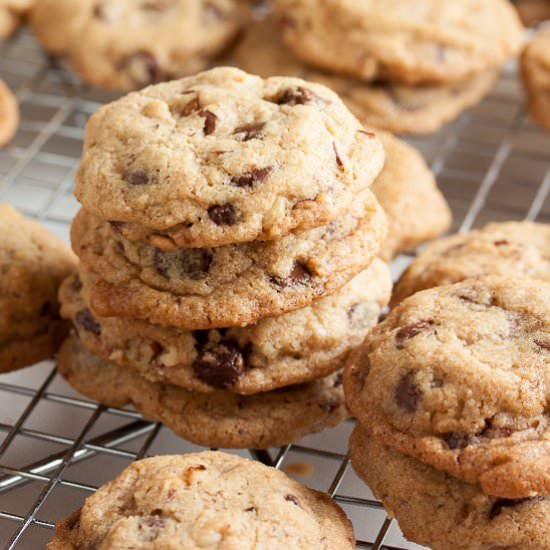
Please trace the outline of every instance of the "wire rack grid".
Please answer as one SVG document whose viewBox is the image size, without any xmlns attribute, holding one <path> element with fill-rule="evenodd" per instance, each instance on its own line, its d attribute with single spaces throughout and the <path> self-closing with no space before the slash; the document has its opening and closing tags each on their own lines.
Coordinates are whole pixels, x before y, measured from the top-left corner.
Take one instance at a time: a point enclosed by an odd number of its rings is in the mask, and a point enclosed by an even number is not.
<svg viewBox="0 0 550 550">
<path fill-rule="evenodd" d="M 106 408 L 79 396 L 57 374 L 51 361 L 0 378 L 0 545 L 6 550 L 27 550 L 41 548 L 52 538 L 54 523 L 82 505 L 84 498 L 123 469 L 129 462 L 147 455 L 188 452 L 200 449 L 174 436 L 168 429 L 144 420 L 134 410 Z M 464 231 L 493 220 L 524 219 L 547 221 L 550 213 L 550 135 L 543 132 L 526 115 L 515 68 L 509 66 L 490 97 L 436 134 L 409 140 L 423 152 L 454 212 L 454 230 Z M 50 229 L 67 240 L 70 220 L 79 208 L 72 194 L 73 175 L 79 159 L 84 125 L 91 112 L 114 96 L 85 87 L 70 72 L 42 52 L 31 35 L 25 32 L 0 47 L 0 74 L 15 91 L 21 107 L 22 119 L 20 130 L 10 146 L 0 151 L 0 201 L 12 203 L 27 215 L 40 220 Z M 332 430 L 304 438 L 299 443 L 268 451 L 234 451 L 284 470 L 310 486 L 327 492 L 342 506 L 353 521 L 358 540 L 357 548 L 408 550 L 421 548 L 405 540 L 395 522 L 387 519 L 382 507 L 349 467 L 346 442 L 353 427 L 351 420 Z M 393 265 L 396 276 L 411 258 L 402 255 Z"/>
</svg>

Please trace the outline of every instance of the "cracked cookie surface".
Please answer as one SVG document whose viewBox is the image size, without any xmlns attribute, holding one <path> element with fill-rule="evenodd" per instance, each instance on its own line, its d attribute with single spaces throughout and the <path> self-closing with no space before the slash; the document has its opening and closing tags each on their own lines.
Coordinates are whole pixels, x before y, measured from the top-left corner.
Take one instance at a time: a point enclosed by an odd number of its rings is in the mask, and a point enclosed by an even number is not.
<svg viewBox="0 0 550 550">
<path fill-rule="evenodd" d="M 378 175 L 383 163 L 383 147 L 374 134 L 365 131 L 336 95 L 325 87 L 294 78 L 277 77 L 264 80 L 232 68 L 217 68 L 186 79 L 149 87 L 103 107 L 92 116 L 87 126 L 83 155 L 78 173 L 75 194 L 84 207 L 105 220 L 125 223 L 121 228 L 127 239 L 152 242 L 157 247 L 205 247 L 257 240 L 274 240 L 292 232 L 327 224 L 341 216 Z"/>
<path fill-rule="evenodd" d="M 478 484 L 469 484 L 452 477 L 428 465 L 385 446 L 369 436 L 363 428 L 356 427 L 350 441 L 351 462 L 358 475 L 363 478 L 389 513 L 396 518 L 406 537 L 410 540 L 437 550 L 493 550 L 499 548 L 510 550 L 550 550 L 550 497 L 538 497 L 519 499 L 505 499 L 486 495 Z M 429 521 L 419 521 L 419 518 L 429 518 Z"/>
<path fill-rule="evenodd" d="M 76 267 L 76 259 L 67 246 L 44 227 L 35 221 L 27 219 L 9 205 L 0 203 L 0 373 L 29 365 L 52 356 L 55 352 L 68 328 L 60 318 L 57 291 L 60 284 Z"/>
<path fill-rule="evenodd" d="M 31 12 L 31 24 L 41 43 L 50 53 L 65 55 L 85 80 L 97 86 L 118 90 L 131 90 L 164 80 L 168 80 L 195 73 L 205 68 L 211 59 L 224 51 L 235 39 L 243 24 L 246 15 L 243 3 L 237 0 L 38 0 Z"/>
<path fill-rule="evenodd" d="M 413 261 L 402 275 L 395 286 L 392 298 L 392 305 L 396 305 L 404 299 L 418 291 L 442 285 L 456 283 L 468 278 L 489 275 L 529 277 L 550 282 L 550 258 L 547 253 L 550 243 L 550 226 L 544 223 L 525 222 L 501 222 L 489 224 L 481 229 L 464 234 L 456 234 L 429 244 Z"/>
<path fill-rule="evenodd" d="M 179 436 L 196 444 L 212 448 L 255 448 L 262 449 L 281 446 L 297 440 L 304 436 L 339 424 L 348 417 L 341 379 L 341 372 L 311 382 L 249 396 L 242 396 L 223 391 L 212 393 L 191 392 L 169 384 L 150 382 L 129 369 L 101 359 L 86 351 L 76 337 L 71 337 L 63 344 L 59 356 L 59 371 L 75 389 L 84 395 L 108 406 L 120 407 L 130 403 L 146 417 L 164 424 Z"/>
<path fill-rule="evenodd" d="M 314 548 L 321 550 L 352 550 L 354 546 L 353 529 L 344 512 L 326 495 L 308 488 L 275 469 L 235 455 L 208 451 L 200 453 L 161 456 L 139 460 L 126 468 L 117 478 L 101 487 L 96 493 L 88 498 L 82 509 L 58 524 L 54 539 L 48 546 L 48 550 L 73 550 L 95 546 L 103 548 L 123 548 L 167 550 L 173 548 L 224 550 L 253 550 L 258 548 L 307 550 Z"/>
<path fill-rule="evenodd" d="M 351 411 L 368 430 L 387 444 L 471 483 L 478 482 L 487 494 L 509 498 L 519 498 L 550 494 L 550 308 L 550 284 L 536 280 L 493 276 L 425 290 L 410 297 L 397 306 L 384 321 L 370 332 L 362 349 L 352 354 L 345 371 L 345 391 Z"/>
<path fill-rule="evenodd" d="M 156 324 L 187 329 L 199 329 L 248 325 L 264 317 L 274 316 L 309 305 L 316 299 L 336 291 L 372 262 L 386 234 L 385 215 L 370 190 L 343 217 L 327 226 L 289 235 L 277 241 L 254 242 L 213 248 L 187 249 L 165 252 L 146 244 L 133 244 L 117 233 L 116 229 L 83 210 L 77 215 L 72 227 L 72 241 L 74 250 L 81 259 L 83 275 L 90 278 L 90 304 L 95 313 L 101 316 L 117 316 L 144 319 Z"/>
<path fill-rule="evenodd" d="M 166 382 L 192 391 L 205 392 L 224 390 L 240 394 L 252 394 L 290 385 L 307 382 L 341 369 L 347 355 L 362 342 L 369 329 L 377 323 L 380 313 L 389 300 L 392 283 L 388 268 L 378 259 L 372 265 L 333 295 L 319 300 L 310 306 L 278 317 L 268 318 L 248 327 L 201 331 L 182 331 L 141 321 L 112 317 L 94 317 L 86 302 L 87 290 L 76 276 L 66 279 L 61 289 L 62 315 L 72 321 L 84 346 L 93 353 L 123 366 L 137 370 L 139 374 L 152 381 Z"/>
<path fill-rule="evenodd" d="M 387 81 L 368 82 L 322 72 L 302 63 L 291 54 L 284 44 L 274 19 L 269 18 L 263 21 L 256 22 L 248 28 L 244 38 L 236 49 L 234 55 L 235 60 L 241 68 L 251 73 L 266 77 L 283 74 L 302 78 L 325 85 L 337 93 L 351 111 L 364 126 L 384 129 L 396 133 L 422 134 L 435 132 L 444 124 L 454 119 L 464 110 L 476 104 L 490 91 L 498 76 L 498 70 L 488 70 L 467 79 L 447 84 L 414 86 Z"/>
<path fill-rule="evenodd" d="M 457 2 L 442 0 L 422 0 L 412 3 L 405 0 L 276 0 L 273 9 L 282 22 L 282 33 L 287 44 L 300 59 L 333 72 L 340 72 L 366 80 L 389 79 L 412 84 L 431 83 L 445 83 L 464 79 L 499 65 L 519 51 L 522 35 L 522 26 L 515 10 L 507 0 L 464 0 Z"/>
</svg>

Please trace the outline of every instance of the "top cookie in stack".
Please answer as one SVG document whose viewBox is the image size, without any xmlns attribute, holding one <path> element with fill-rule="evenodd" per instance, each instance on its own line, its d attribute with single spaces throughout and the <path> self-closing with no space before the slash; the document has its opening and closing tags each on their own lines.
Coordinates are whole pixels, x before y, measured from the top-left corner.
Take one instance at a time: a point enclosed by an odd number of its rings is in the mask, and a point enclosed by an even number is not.
<svg viewBox="0 0 550 550">
<path fill-rule="evenodd" d="M 384 157 L 382 144 L 374 134 L 364 130 L 333 91 L 299 79 L 282 77 L 262 79 L 231 68 L 220 68 L 181 80 L 153 86 L 127 96 L 97 111 L 88 124 L 75 193 L 84 206 L 72 224 L 72 246 L 81 260 L 79 277 L 68 279 L 61 289 L 62 315 L 72 320 L 80 338 L 68 341 L 60 355 L 59 370 L 79 391 L 112 407 L 131 402 L 146 415 L 163 422 L 184 437 L 205 446 L 264 448 L 288 443 L 304 435 L 341 422 L 347 416 L 339 371 L 348 354 L 360 344 L 391 296 L 391 278 L 387 267 L 376 257 L 386 236 L 386 216 L 369 188 L 381 169 Z"/>
<path fill-rule="evenodd" d="M 457 116 L 462 110 L 475 104 L 490 90 L 500 68 L 507 58 L 516 55 L 521 44 L 522 26 L 514 9 L 507 0 L 499 0 L 450 2 L 446 0 L 423 0 L 412 2 L 404 0 L 274 0 L 274 15 L 281 24 L 281 33 L 288 50 L 281 46 L 279 36 L 261 24 L 251 29 L 237 55 L 237 62 L 246 70 L 263 74 L 293 74 L 328 85 L 339 93 L 348 106 L 364 125 L 379 127 L 394 132 L 421 133 L 434 131 Z"/>
</svg>

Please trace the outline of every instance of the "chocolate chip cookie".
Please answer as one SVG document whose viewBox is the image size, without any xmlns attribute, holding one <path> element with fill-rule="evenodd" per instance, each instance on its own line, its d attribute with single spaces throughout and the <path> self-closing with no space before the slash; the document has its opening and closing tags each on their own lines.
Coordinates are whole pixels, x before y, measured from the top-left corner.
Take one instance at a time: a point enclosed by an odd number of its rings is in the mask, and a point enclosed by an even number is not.
<svg viewBox="0 0 550 550">
<path fill-rule="evenodd" d="M 233 68 L 218 68 L 183 80 L 157 85 L 127 96 L 102 108 L 92 116 L 87 127 L 82 161 L 77 175 L 76 196 L 88 210 L 106 220 L 125 223 L 124 234 L 130 240 L 152 240 L 156 246 L 207 247 L 248 241 L 277 239 L 294 231 L 324 225 L 341 216 L 378 175 L 383 163 L 383 147 L 373 133 L 365 132 L 336 95 L 327 88 L 295 78 L 278 77 L 264 80 Z"/>
<path fill-rule="evenodd" d="M 115 479 L 102 487 L 87 499 L 82 509 L 57 525 L 56 534 L 47 550 L 72 550 L 91 547 L 91 543 L 99 548 L 153 548 L 161 550 L 171 548 L 256 550 L 262 548 L 273 550 L 311 550 L 352 550 L 355 542 L 351 523 L 341 508 L 325 494 L 309 489 L 280 471 L 235 455 L 208 452 L 152 457 L 132 463 Z"/>
<path fill-rule="evenodd" d="M 392 298 L 392 305 L 396 305 L 408 296 L 424 289 L 459 282 L 467 278 L 493 274 L 514 277 L 530 277 L 550 282 L 550 259 L 547 253 L 550 246 L 550 225 L 530 222 L 503 222 L 489 224 L 483 228 L 462 235 L 458 234 L 433 242 L 415 258 L 396 284 Z"/>
<path fill-rule="evenodd" d="M 369 329 L 377 323 L 382 308 L 386 306 L 391 292 L 391 276 L 385 264 L 376 259 L 372 265 L 332 296 L 326 297 L 305 308 L 274 318 L 267 318 L 250 327 L 188 332 L 151 324 L 146 322 L 110 317 L 94 317 L 85 300 L 87 290 L 76 275 L 66 279 L 61 289 L 62 315 L 72 321 L 84 346 L 94 354 L 136 370 L 148 380 L 166 382 L 192 391 L 207 392 L 223 390 L 241 394 L 252 394 L 310 381 L 341 369 L 347 354 L 362 342 Z"/>
<path fill-rule="evenodd" d="M 73 248 L 83 263 L 82 271 L 94 280 L 90 288 L 90 306 L 99 316 L 116 316 L 143 319 L 156 324 L 190 330 L 249 325 L 264 317 L 277 315 L 310 305 L 312 301 L 337 290 L 371 263 L 386 235 L 385 215 L 372 194 L 366 190 L 366 195 L 356 202 L 348 213 L 329 225 L 290 235 L 276 241 L 256 242 L 212 248 L 187 249 L 165 252 L 146 244 L 133 244 L 117 233 L 111 225 L 82 210 L 73 222 L 72 231 Z"/>
<path fill-rule="evenodd" d="M 537 34 L 524 50 L 521 57 L 521 72 L 527 96 L 528 107 L 531 115 L 550 131 L 550 31 L 547 30 Z"/>
<path fill-rule="evenodd" d="M 131 90 L 156 82 L 177 78 L 204 69 L 211 59 L 221 53 L 235 38 L 245 19 L 244 3 L 237 0 L 40 0 L 32 10 L 31 24 L 41 43 L 49 52 L 65 55 L 86 81 L 101 87 L 120 90 Z"/>
<path fill-rule="evenodd" d="M 516 12 L 507 0 L 464 0 L 457 2 L 438 0 L 423 0 L 412 2 L 405 0 L 370 0 L 358 2 L 354 0 L 275 0 L 274 9 L 282 24 L 283 38 L 295 54 L 305 62 L 334 72 L 338 72 L 366 80 L 388 79 L 408 84 L 456 82 L 500 65 L 509 57 L 517 53 L 521 43 L 522 27 Z"/>
<path fill-rule="evenodd" d="M 454 119 L 466 109 L 478 103 L 491 89 L 498 75 L 497 70 L 488 70 L 464 80 L 447 84 L 412 86 L 389 81 L 368 82 L 325 73 L 303 64 L 286 49 L 282 41 L 281 35 L 274 21 L 269 19 L 255 23 L 248 28 L 245 37 L 235 51 L 234 59 L 241 68 L 251 73 L 265 77 L 283 74 L 299 77 L 322 84 L 334 90 L 363 125 L 379 128 L 398 133 L 422 134 L 435 132 L 444 124 Z"/>
<path fill-rule="evenodd" d="M 71 550 L 91 547 L 90 543 L 106 548 L 131 548 L 138 550 L 149 548 L 209 548 L 216 550 L 224 548 L 285 550 L 291 548 L 295 550 L 353 550 L 355 542 L 352 525 L 341 508 L 324 493 L 312 490 L 286 476 L 283 472 L 238 456 L 217 452 L 208 451 L 183 455 L 168 455 L 148 458 L 132 463 L 117 477 L 88 498 L 82 508 L 57 525 L 55 538 L 48 546 L 48 550 Z"/>
<path fill-rule="evenodd" d="M 38 223 L 27 219 L 5 203 L 0 205 L 0 373 L 29 365 L 52 356 L 56 351 L 67 331 L 68 324 L 60 319 L 57 292 L 60 282 L 76 268 L 76 261 L 69 248 Z"/>
<path fill-rule="evenodd" d="M 405 142 L 385 133 L 380 133 L 379 136 L 384 146 L 386 158 L 384 167 L 371 189 L 378 199 L 388 218 L 388 235 L 381 249 L 380 257 L 388 261 L 401 252 L 413 249 L 422 243 L 432 239 L 449 229 L 452 219 L 450 208 L 438 188 L 434 177 L 419 152 Z"/>
<path fill-rule="evenodd" d="M 11 140 L 17 129 L 19 122 L 19 110 L 17 101 L 10 90 L 0 78 L 0 147 L 4 145 Z"/>
<path fill-rule="evenodd" d="M 0 39 L 6 38 L 13 34 L 20 26 L 34 1 L 35 0 L 0 0 Z"/>
<path fill-rule="evenodd" d="M 397 519 L 401 528 L 408 539 L 436 550 L 486 550 L 490 549 L 525 550 L 550 550 L 550 497 L 538 496 L 529 498 L 511 499 L 496 498 L 486 495 L 477 484 L 468 484 L 383 445 L 373 438 L 369 437 L 364 429 L 357 427 L 353 433 L 350 442 L 351 461 L 355 470 L 370 486 L 377 498 L 381 500 L 389 514 Z"/>
<path fill-rule="evenodd" d="M 386 319 L 369 333 L 363 348 L 352 356 L 345 369 L 345 391 L 351 411 L 368 431 L 386 444 L 471 483 L 479 483 L 486 494 L 508 498 L 522 498 L 550 494 L 550 418 L 548 406 L 550 395 L 550 284 L 530 279 L 492 276 L 426 290 L 411 296 L 394 309 Z"/>
<path fill-rule="evenodd" d="M 181 437 L 200 445 L 217 448 L 267 448 L 285 445 L 304 436 L 341 423 L 348 415 L 345 404 L 340 372 L 308 383 L 248 396 L 242 396 L 223 391 L 212 393 L 191 392 L 169 384 L 150 382 L 129 369 L 99 358 L 86 351 L 76 337 L 71 337 L 63 344 L 59 358 L 59 371 L 77 391 L 108 406 L 120 407 L 130 403 L 146 417 L 163 423 Z"/>
</svg>

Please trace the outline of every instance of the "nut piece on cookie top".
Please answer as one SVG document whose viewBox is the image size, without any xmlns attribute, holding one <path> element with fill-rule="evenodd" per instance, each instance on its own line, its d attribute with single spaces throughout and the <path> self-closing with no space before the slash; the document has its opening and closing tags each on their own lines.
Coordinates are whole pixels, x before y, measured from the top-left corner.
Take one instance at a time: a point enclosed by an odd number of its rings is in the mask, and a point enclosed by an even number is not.
<svg viewBox="0 0 550 550">
<path fill-rule="evenodd" d="M 177 246 L 211 246 L 255 240 L 272 240 L 292 232 L 330 223 L 349 208 L 356 196 L 371 184 L 381 170 L 384 157 L 382 145 L 373 133 L 365 131 L 335 93 L 323 86 L 295 78 L 277 77 L 263 79 L 233 68 L 216 68 L 182 80 L 150 86 L 103 107 L 92 116 L 87 126 L 82 160 L 78 171 L 75 194 L 87 209 L 105 220 L 134 224 L 152 232 L 171 231 Z"/>
</svg>

